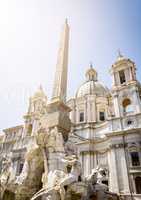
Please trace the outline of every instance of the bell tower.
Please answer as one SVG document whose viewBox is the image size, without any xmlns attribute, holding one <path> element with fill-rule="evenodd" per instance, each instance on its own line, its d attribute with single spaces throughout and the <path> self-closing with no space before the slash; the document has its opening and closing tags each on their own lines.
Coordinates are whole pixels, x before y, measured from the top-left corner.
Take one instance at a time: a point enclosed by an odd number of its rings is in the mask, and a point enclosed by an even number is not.
<svg viewBox="0 0 141 200">
<path fill-rule="evenodd" d="M 40 84 L 40 86 L 33 96 L 31 98 L 30 96 L 29 103 L 28 111 L 25 116 L 24 114 L 25 126 L 25 136 L 30 136 L 35 134 L 37 126 L 38 126 L 39 120 L 42 116 L 46 114 L 47 101 L 47 97 L 44 92 L 42 87 Z"/>
<path fill-rule="evenodd" d="M 117 60 L 112 66 L 112 70 L 111 70 L 113 78 L 113 86 L 116 87 L 122 87 L 126 85 L 130 84 L 136 81 L 137 81 L 136 78 L 136 70 L 135 63 L 129 59 L 126 59 L 119 51 L 118 55 Z"/>
<path fill-rule="evenodd" d="M 140 90 L 140 86 L 138 80 L 137 82 L 136 73 L 136 68 L 135 63 L 131 60 L 127 58 L 125 58 L 119 51 L 118 56 L 116 62 L 112 65 L 111 72 L 110 70 L 112 77 L 113 81 L 112 90 L 113 97 L 115 110 L 115 117 L 122 117 L 126 115 L 130 115 L 140 113 L 141 111 L 141 101 L 139 92 Z"/>
</svg>

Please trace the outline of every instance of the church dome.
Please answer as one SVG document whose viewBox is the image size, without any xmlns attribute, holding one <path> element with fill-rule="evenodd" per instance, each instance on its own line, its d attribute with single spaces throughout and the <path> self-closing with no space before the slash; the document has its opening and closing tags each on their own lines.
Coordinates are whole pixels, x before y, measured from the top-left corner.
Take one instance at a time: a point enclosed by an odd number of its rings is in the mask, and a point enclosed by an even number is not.
<svg viewBox="0 0 141 200">
<path fill-rule="evenodd" d="M 107 88 L 101 83 L 97 80 L 97 74 L 96 70 L 92 67 L 92 65 L 89 67 L 91 68 L 86 71 L 86 82 L 85 82 L 81 85 L 77 91 L 76 96 L 77 98 L 82 97 L 86 95 L 92 95 L 101 96 L 105 96 L 109 93 L 108 88 Z"/>
<path fill-rule="evenodd" d="M 37 98 L 46 97 L 46 96 L 41 85 L 40 86 L 33 96 L 32 98 Z"/>
</svg>

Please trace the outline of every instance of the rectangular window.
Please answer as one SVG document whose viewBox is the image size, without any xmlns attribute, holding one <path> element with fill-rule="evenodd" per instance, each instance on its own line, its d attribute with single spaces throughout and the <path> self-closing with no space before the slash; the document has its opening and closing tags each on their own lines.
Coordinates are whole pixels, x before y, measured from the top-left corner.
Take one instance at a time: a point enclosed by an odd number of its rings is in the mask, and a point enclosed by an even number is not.
<svg viewBox="0 0 141 200">
<path fill-rule="evenodd" d="M 79 121 L 82 122 L 84 121 L 84 112 L 81 112 L 79 117 Z"/>
<path fill-rule="evenodd" d="M 122 71 L 119 71 L 120 83 L 122 84 L 126 82 L 126 80 L 124 70 L 120 70 Z"/>
<path fill-rule="evenodd" d="M 140 164 L 138 152 L 132 152 L 130 153 L 131 155 L 132 166 L 140 166 Z"/>
<path fill-rule="evenodd" d="M 105 113 L 104 112 L 100 112 L 99 115 L 100 121 L 105 121 Z"/>
</svg>

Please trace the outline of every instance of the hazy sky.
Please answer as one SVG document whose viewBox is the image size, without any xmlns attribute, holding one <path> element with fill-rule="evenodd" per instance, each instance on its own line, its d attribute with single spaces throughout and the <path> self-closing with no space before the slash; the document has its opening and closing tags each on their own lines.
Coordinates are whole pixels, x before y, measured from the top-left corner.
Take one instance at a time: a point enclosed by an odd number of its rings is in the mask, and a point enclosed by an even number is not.
<svg viewBox="0 0 141 200">
<path fill-rule="evenodd" d="M 60 35 L 62 26 L 67 16 L 70 28 L 69 71 L 68 94 L 69 97 L 74 95 L 78 87 L 85 79 L 85 72 L 91 61 L 99 74 L 99 79 L 110 88 L 111 86 L 111 78 L 109 74 L 110 67 L 116 59 L 118 49 L 120 48 L 123 54 L 135 61 L 138 69 L 138 78 L 141 82 L 141 0 L 0 0 L 0 76 L 0 110 L 1 114 L 0 121 L 0 129 L 5 128 L 23 123 L 23 115 L 27 112 L 28 99 L 35 91 L 41 83 L 42 84 L 48 97 L 50 97 L 52 87 Z"/>
</svg>

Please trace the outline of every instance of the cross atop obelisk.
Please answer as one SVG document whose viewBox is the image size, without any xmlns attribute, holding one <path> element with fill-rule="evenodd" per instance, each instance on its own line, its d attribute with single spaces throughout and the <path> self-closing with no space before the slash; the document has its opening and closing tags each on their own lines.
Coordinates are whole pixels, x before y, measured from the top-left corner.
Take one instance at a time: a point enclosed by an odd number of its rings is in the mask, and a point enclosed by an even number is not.
<svg viewBox="0 0 141 200">
<path fill-rule="evenodd" d="M 55 78 L 53 88 L 52 100 L 58 100 L 63 102 L 64 103 L 66 102 L 67 86 L 67 80 L 68 62 L 68 57 L 69 39 L 69 27 L 66 18 L 65 24 L 63 28 L 62 34 L 61 36 L 60 47 L 59 49 L 57 63 L 56 67 Z"/>
</svg>

